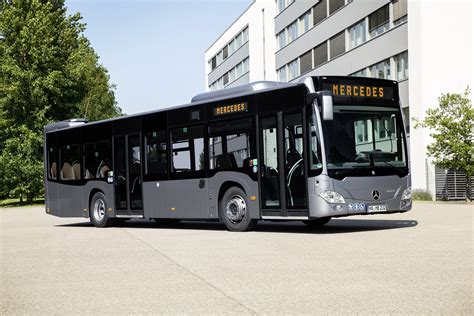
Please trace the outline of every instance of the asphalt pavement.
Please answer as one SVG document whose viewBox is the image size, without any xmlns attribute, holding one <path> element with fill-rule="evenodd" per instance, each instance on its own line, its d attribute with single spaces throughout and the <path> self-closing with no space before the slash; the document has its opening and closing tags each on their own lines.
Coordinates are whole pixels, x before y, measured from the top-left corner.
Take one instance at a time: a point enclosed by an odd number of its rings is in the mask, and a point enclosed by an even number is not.
<svg viewBox="0 0 474 316">
<path fill-rule="evenodd" d="M 44 207 L 0 208 L 0 314 L 219 314 L 388 314 L 460 314 L 473 315 L 473 224 L 474 204 L 416 203 L 412 211 L 404 214 L 362 216 L 334 219 L 323 228 L 308 228 L 302 222 L 284 223 L 260 223 L 254 232 L 240 233 L 228 232 L 220 223 L 184 222 L 176 226 L 160 226 L 148 221 L 132 221 L 121 227 L 96 229 L 85 218 L 58 218 L 45 214 Z"/>
</svg>

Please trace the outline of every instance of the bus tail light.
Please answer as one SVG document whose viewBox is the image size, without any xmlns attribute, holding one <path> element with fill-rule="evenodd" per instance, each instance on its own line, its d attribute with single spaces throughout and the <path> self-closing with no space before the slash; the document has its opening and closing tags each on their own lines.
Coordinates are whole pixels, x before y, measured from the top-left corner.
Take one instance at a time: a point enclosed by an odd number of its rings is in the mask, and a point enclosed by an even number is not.
<svg viewBox="0 0 474 316">
<path fill-rule="evenodd" d="M 319 195 L 326 201 L 329 203 L 333 204 L 337 203 L 338 204 L 344 204 L 345 202 L 345 201 L 342 195 L 334 191 L 331 191 L 327 190 L 326 191 L 322 191 Z"/>
</svg>

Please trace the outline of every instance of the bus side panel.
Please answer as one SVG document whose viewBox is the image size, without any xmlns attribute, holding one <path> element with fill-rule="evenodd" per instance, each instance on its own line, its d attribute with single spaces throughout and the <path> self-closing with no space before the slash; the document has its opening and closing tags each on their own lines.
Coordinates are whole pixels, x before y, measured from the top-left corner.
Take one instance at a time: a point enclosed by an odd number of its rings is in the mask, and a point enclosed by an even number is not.
<svg viewBox="0 0 474 316">
<path fill-rule="evenodd" d="M 208 212 L 209 205 L 207 179 L 186 179 L 184 180 L 157 181 L 145 183 L 143 187 L 143 193 L 146 218 L 171 218 L 194 219 L 206 219 L 209 217 Z"/>
<path fill-rule="evenodd" d="M 169 210 L 171 209 L 167 209 L 165 201 L 168 199 L 167 194 L 167 186 L 165 183 L 168 181 L 154 181 L 148 182 L 148 181 L 143 183 L 143 198 L 144 214 L 145 218 L 169 218 L 176 215 Z"/>
<path fill-rule="evenodd" d="M 223 171 L 216 173 L 213 177 L 209 179 L 209 210 L 210 218 L 218 218 L 219 201 L 218 200 L 219 192 L 223 184 L 230 181 L 240 184 L 243 188 L 247 195 L 249 212 L 251 217 L 256 219 L 260 218 L 259 198 L 252 201 L 249 196 L 259 197 L 258 191 L 258 182 L 253 180 L 246 174 L 238 172 L 228 171 Z"/>
<path fill-rule="evenodd" d="M 59 198 L 58 202 L 59 206 L 59 217 L 83 217 L 83 186 L 79 185 L 74 185 L 60 184 L 58 187 L 58 192 Z"/>
<path fill-rule="evenodd" d="M 60 216 L 59 212 L 58 201 L 58 188 L 59 184 L 55 182 L 46 181 L 45 184 L 46 190 L 45 205 L 46 209 L 46 213 L 56 216 Z"/>
</svg>

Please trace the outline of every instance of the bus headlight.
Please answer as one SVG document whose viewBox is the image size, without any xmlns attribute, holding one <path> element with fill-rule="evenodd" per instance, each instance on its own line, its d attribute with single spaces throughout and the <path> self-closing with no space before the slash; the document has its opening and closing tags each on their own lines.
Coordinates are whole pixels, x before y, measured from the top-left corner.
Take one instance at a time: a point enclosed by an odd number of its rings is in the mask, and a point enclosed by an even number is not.
<svg viewBox="0 0 474 316">
<path fill-rule="evenodd" d="M 345 203 L 345 201 L 342 195 L 336 192 L 327 190 L 326 191 L 322 191 L 319 195 L 326 201 L 329 203 L 335 204 L 336 203 Z"/>
<path fill-rule="evenodd" d="M 410 200 L 412 197 L 411 187 L 409 187 L 405 189 L 402 194 L 401 199 L 402 200 Z"/>
</svg>

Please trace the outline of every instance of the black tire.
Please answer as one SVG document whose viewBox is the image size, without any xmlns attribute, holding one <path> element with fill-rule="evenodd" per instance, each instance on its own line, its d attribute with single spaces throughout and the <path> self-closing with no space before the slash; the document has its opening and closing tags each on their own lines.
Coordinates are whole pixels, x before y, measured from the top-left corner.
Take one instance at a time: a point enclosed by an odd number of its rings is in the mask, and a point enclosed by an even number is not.
<svg viewBox="0 0 474 316">
<path fill-rule="evenodd" d="M 228 230 L 233 231 L 240 231 L 238 232 L 253 230 L 258 221 L 255 219 L 251 219 L 248 207 L 249 203 L 246 195 L 243 190 L 237 187 L 230 187 L 224 194 L 219 204 L 219 211 L 220 217 L 226 226 Z"/>
<path fill-rule="evenodd" d="M 93 225 L 98 228 L 101 228 L 109 226 L 113 224 L 113 219 L 109 217 L 107 210 L 107 201 L 105 196 L 102 192 L 98 192 L 94 194 L 91 200 L 90 211 L 90 220 Z"/>
<path fill-rule="evenodd" d="M 328 223 L 331 219 L 331 217 L 322 217 L 324 218 L 319 218 L 310 220 L 306 220 L 302 222 L 305 223 L 305 224 L 311 227 L 319 227 L 324 225 Z"/>
</svg>

